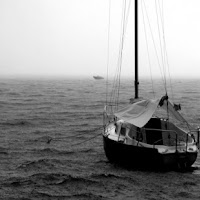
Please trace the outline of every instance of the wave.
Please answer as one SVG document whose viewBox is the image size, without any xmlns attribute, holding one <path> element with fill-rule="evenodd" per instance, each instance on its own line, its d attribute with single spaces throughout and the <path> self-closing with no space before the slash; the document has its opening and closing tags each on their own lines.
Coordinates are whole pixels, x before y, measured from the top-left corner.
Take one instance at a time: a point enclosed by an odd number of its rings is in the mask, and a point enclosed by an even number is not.
<svg viewBox="0 0 200 200">
<path fill-rule="evenodd" d="M 47 130 L 34 130 L 36 131 L 33 130 L 32 134 L 39 135 L 46 134 L 50 132 Z"/>
<path fill-rule="evenodd" d="M 82 200 L 86 199 L 85 200 L 89 199 L 93 199 L 98 200 L 109 199 L 105 197 L 106 198 L 102 197 L 105 195 L 101 194 L 97 195 L 98 194 L 94 194 L 90 192 L 83 192 L 85 193 L 75 194 L 68 197 L 79 199 L 84 199 Z"/>
<path fill-rule="evenodd" d="M 89 178 L 82 177 L 78 177 L 70 175 L 65 176 L 59 183 L 56 183 L 60 185 L 71 184 L 69 185 L 75 184 L 79 184 L 77 183 L 82 184 L 94 184 L 98 183 L 98 181 L 87 179 Z"/>
<path fill-rule="evenodd" d="M 39 137 L 33 140 L 31 140 L 29 141 L 36 142 L 44 142 L 49 144 L 53 139 L 53 137 L 46 135 L 48 136 L 45 136 Z M 44 133 L 42 132 L 38 131 L 40 132 L 36 131 L 33 133 L 37 134 Z"/>
<path fill-rule="evenodd" d="M 179 191 L 180 192 L 177 192 L 174 196 L 175 198 L 186 199 L 195 199 L 196 196 L 193 195 L 192 192 Z"/>
<path fill-rule="evenodd" d="M 93 199 L 97 200 L 101 199 L 100 200 L 106 199 L 108 198 L 103 198 L 103 196 L 101 194 L 99 195 L 94 194 L 90 192 L 79 192 L 79 194 L 65 195 L 59 194 L 55 194 L 55 192 L 46 192 L 38 189 L 34 189 L 32 192 L 32 193 L 41 198 L 51 198 L 55 199 L 53 198 L 60 199 L 79 199 L 84 200 Z"/>
<path fill-rule="evenodd" d="M 116 174 L 110 173 L 101 173 L 99 174 L 91 174 L 90 178 L 91 177 L 93 179 L 100 180 L 104 180 L 106 179 L 111 180 L 113 179 L 119 181 L 117 182 L 122 181 L 122 182 L 124 181 L 131 182 L 133 184 L 139 184 L 138 180 L 132 179 L 131 177 L 125 176 L 121 176 Z"/>
<path fill-rule="evenodd" d="M 24 177 L 13 177 L 6 180 L 5 179 L 5 184 L 8 185 L 13 185 L 17 186 L 18 185 L 29 184 L 33 184 L 37 183 L 41 185 L 53 185 L 51 184 L 57 185 L 70 184 L 70 185 L 74 183 L 92 183 L 90 184 L 98 183 L 98 181 L 87 179 L 89 178 L 83 177 L 75 176 L 67 174 L 61 173 L 37 173 L 32 175 Z"/>
<path fill-rule="evenodd" d="M 30 122 L 25 120 L 16 120 L 14 121 L 0 122 L 0 125 L 5 126 L 29 126 L 34 125 Z"/>
<path fill-rule="evenodd" d="M 8 149 L 3 147 L 0 147 L 0 156 L 1 154 L 4 155 L 8 155 Z"/>
<path fill-rule="evenodd" d="M 50 174 L 46 173 L 39 173 L 31 176 L 30 179 L 34 180 L 36 186 L 32 192 L 32 194 L 38 197 L 38 198 L 42 198 L 71 199 L 102 199 L 102 195 L 100 194 L 95 194 L 95 190 L 94 192 L 90 191 L 92 192 L 86 190 L 87 187 L 92 187 L 96 190 L 95 188 L 99 188 L 99 186 L 100 186 L 98 181 L 91 180 L 86 177 L 73 176 L 68 174 L 58 173 L 54 173 Z M 49 189 L 46 188 L 49 187 L 53 188 L 53 190 Z M 58 188 L 59 192 L 55 192 Z"/>
<path fill-rule="evenodd" d="M 82 149 L 75 152 L 83 153 L 94 152 L 94 149 L 90 148 L 88 149 Z"/>
<path fill-rule="evenodd" d="M 32 94 L 28 95 L 28 97 L 41 97 L 45 95 L 43 94 Z"/>
<path fill-rule="evenodd" d="M 15 92 L 8 92 L 7 95 L 10 96 L 21 96 L 21 93 Z"/>
<path fill-rule="evenodd" d="M 187 181 L 182 184 L 187 187 L 194 186 L 198 185 L 199 184 L 193 181 Z"/>
<path fill-rule="evenodd" d="M 32 170 L 32 171 L 40 169 L 47 169 L 49 170 L 54 168 L 60 161 L 56 159 L 38 159 L 40 160 L 31 161 L 27 161 L 18 166 L 17 169 L 26 170 Z"/>
<path fill-rule="evenodd" d="M 126 177 L 122 177 L 114 174 L 108 173 L 103 173 L 99 174 L 91 174 L 90 178 L 91 176 L 91 178 L 100 179 L 109 179 L 113 178 L 118 179 L 123 179 Z"/>
<path fill-rule="evenodd" d="M 0 100 L 0 105 L 3 105 L 1 104 L 5 105 L 9 104 L 8 100 L 3 101 L 5 100 Z"/>
</svg>

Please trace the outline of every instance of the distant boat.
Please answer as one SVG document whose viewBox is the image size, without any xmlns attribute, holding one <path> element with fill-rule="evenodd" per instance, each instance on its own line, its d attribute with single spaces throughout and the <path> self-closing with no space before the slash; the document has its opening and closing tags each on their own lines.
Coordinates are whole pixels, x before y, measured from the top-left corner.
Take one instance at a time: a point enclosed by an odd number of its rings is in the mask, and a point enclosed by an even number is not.
<svg viewBox="0 0 200 200">
<path fill-rule="evenodd" d="M 102 76 L 93 76 L 94 79 L 99 80 L 104 79 Z"/>
</svg>

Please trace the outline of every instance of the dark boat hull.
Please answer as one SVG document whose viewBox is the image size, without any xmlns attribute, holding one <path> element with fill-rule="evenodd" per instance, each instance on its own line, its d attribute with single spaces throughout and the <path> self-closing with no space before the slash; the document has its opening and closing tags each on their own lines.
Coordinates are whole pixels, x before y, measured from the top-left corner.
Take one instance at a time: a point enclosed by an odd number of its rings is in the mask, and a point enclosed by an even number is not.
<svg viewBox="0 0 200 200">
<path fill-rule="evenodd" d="M 157 149 L 153 148 L 149 148 L 143 147 L 138 146 L 128 145 L 112 140 L 107 137 L 103 135 L 104 148 L 106 156 L 110 162 L 112 162 L 116 163 L 130 167 L 155 168 L 163 168 L 161 169 L 168 168 L 181 168 L 190 167 L 196 160 L 197 156 L 197 152 L 188 153 L 179 153 L 163 154 L 159 153 Z"/>
</svg>

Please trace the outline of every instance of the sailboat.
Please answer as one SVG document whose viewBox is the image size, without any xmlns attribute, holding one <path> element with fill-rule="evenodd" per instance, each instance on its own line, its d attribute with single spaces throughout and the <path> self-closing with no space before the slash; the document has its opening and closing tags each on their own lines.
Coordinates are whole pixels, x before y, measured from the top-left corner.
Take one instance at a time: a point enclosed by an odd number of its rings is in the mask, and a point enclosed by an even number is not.
<svg viewBox="0 0 200 200">
<path fill-rule="evenodd" d="M 103 121 L 104 129 L 102 134 L 103 136 L 103 142 L 105 154 L 108 160 L 113 163 L 117 163 L 133 167 L 142 167 L 146 168 L 150 167 L 167 168 L 190 168 L 196 160 L 199 150 L 199 129 L 193 129 L 180 113 L 180 105 L 174 104 L 170 99 L 167 93 L 159 98 L 151 99 L 139 97 L 138 61 L 138 0 L 135 0 L 135 69 L 135 97 L 130 99 L 126 106 L 119 106 L 120 103 L 116 103 L 110 102 L 105 105 L 103 115 Z M 186 124 L 187 130 L 180 127 L 175 123 L 177 121 L 181 122 L 181 124 Z M 161 111 L 166 113 L 165 117 L 158 117 L 156 112 Z"/>
</svg>

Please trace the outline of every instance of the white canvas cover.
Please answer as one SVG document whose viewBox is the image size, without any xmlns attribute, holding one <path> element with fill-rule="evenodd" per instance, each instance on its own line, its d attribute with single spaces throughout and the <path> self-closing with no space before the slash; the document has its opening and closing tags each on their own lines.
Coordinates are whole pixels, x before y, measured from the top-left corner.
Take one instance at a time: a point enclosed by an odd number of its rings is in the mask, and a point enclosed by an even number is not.
<svg viewBox="0 0 200 200">
<path fill-rule="evenodd" d="M 159 98 L 158 100 L 142 100 L 137 102 L 133 104 L 131 104 L 126 107 L 119 110 L 114 115 L 121 119 L 138 127 L 143 127 L 149 120 L 152 116 L 156 110 L 159 102 Z"/>
<path fill-rule="evenodd" d="M 116 116 L 121 119 L 138 127 L 143 127 L 150 119 L 155 112 L 159 105 L 160 99 L 153 100 L 147 99 L 145 99 L 129 105 L 128 106 L 121 109 L 116 112 L 115 115 Z M 185 120 L 174 108 L 172 104 L 168 101 L 168 106 L 166 100 L 164 100 L 163 103 L 162 108 L 166 110 L 175 118 L 180 121 L 184 122 Z"/>
<path fill-rule="evenodd" d="M 186 122 L 186 121 L 180 113 L 176 111 L 174 107 L 170 101 L 167 101 L 165 100 L 162 106 L 162 108 L 169 112 L 173 117 L 182 122 Z"/>
</svg>

